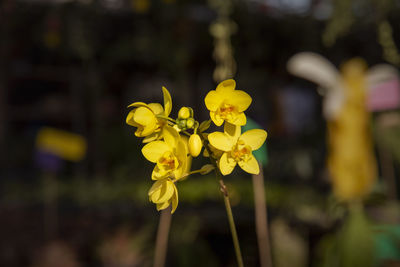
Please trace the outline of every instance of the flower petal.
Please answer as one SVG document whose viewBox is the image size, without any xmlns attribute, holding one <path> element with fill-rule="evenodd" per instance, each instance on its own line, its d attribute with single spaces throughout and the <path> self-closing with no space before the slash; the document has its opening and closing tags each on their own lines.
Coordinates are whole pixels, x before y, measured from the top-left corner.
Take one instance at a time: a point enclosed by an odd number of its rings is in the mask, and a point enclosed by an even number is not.
<svg viewBox="0 0 400 267">
<path fill-rule="evenodd" d="M 241 127 L 230 123 L 228 122 L 227 121 L 224 125 L 224 133 L 226 134 L 234 140 L 233 143 L 236 143 L 241 133 Z"/>
<path fill-rule="evenodd" d="M 213 132 L 208 135 L 208 139 L 211 145 L 216 148 L 223 151 L 231 151 L 234 144 L 232 140 L 225 134 L 221 132 Z"/>
<path fill-rule="evenodd" d="M 158 115 L 163 113 L 164 111 L 164 110 L 161 104 L 157 103 L 149 103 L 148 106 L 153 112 L 154 114 Z"/>
<path fill-rule="evenodd" d="M 142 153 L 146 159 L 154 163 L 156 163 L 159 158 L 166 152 L 170 150 L 169 146 L 164 142 L 162 141 L 154 141 L 145 145 L 142 149 Z"/>
<path fill-rule="evenodd" d="M 151 175 L 152 180 L 160 180 L 164 179 L 168 177 L 168 172 L 167 174 L 164 170 L 160 170 L 160 168 L 156 165 L 153 170 L 152 173 L 152 177 Z"/>
<path fill-rule="evenodd" d="M 259 174 L 259 165 L 257 161 L 253 155 L 251 155 L 247 162 L 243 161 L 239 161 L 238 164 L 243 170 L 249 173 L 254 174 Z"/>
<path fill-rule="evenodd" d="M 206 96 L 204 102 L 205 100 L 205 104 L 208 110 L 212 111 L 216 111 L 219 107 L 223 101 L 224 99 L 222 95 L 218 93 L 214 90 L 211 90 Z"/>
<path fill-rule="evenodd" d="M 156 140 L 160 138 L 160 132 L 155 132 L 145 137 L 142 141 L 144 143 L 148 143 Z"/>
<path fill-rule="evenodd" d="M 223 124 L 224 120 L 217 114 L 215 113 L 217 112 L 211 111 L 210 112 L 210 117 L 216 126 L 221 126 Z"/>
<path fill-rule="evenodd" d="M 147 107 L 147 104 L 143 102 L 135 102 L 131 104 L 127 107 L 129 108 L 130 107 Z"/>
<path fill-rule="evenodd" d="M 153 191 L 155 192 L 151 195 L 151 198 L 152 202 L 157 203 L 162 203 L 167 201 L 170 200 L 174 193 L 174 186 L 175 186 L 172 181 L 167 180 L 163 180 L 162 183 L 163 183 L 160 189 L 160 190 Z"/>
<path fill-rule="evenodd" d="M 173 128 L 169 126 L 165 125 L 162 130 L 162 134 L 165 142 L 171 149 L 172 150 L 175 146 L 176 148 L 177 143 L 180 139 L 180 136 L 178 132 Z"/>
<path fill-rule="evenodd" d="M 163 184 L 163 182 L 161 181 L 156 181 L 152 186 L 149 191 L 148 194 L 150 196 L 156 191 L 161 189 L 161 187 Z"/>
<path fill-rule="evenodd" d="M 170 205 L 170 201 L 168 201 L 161 203 L 157 203 L 156 205 L 157 211 L 163 210 L 169 207 Z"/>
<path fill-rule="evenodd" d="M 223 175 L 227 175 L 231 173 L 236 165 L 236 161 L 235 161 L 231 158 L 228 157 L 228 153 L 224 152 L 219 161 L 219 168 L 221 172 Z"/>
<path fill-rule="evenodd" d="M 175 150 L 175 154 L 177 157 L 179 162 L 179 166 L 178 167 L 174 172 L 175 178 L 178 179 L 179 179 L 187 173 L 188 165 L 187 149 L 185 144 L 184 141 L 180 140 L 179 141 Z"/>
<path fill-rule="evenodd" d="M 139 124 L 138 124 L 133 120 L 134 110 L 131 110 L 128 114 L 126 118 L 126 122 L 127 124 L 135 127 L 139 127 Z"/>
<path fill-rule="evenodd" d="M 232 124 L 240 126 L 242 126 L 246 125 L 247 121 L 245 114 L 242 112 L 240 113 L 239 113 L 235 116 L 231 118 L 233 119 L 228 119 L 227 121 Z"/>
<path fill-rule="evenodd" d="M 242 140 L 245 144 L 250 146 L 253 149 L 251 150 L 256 150 L 260 148 L 263 144 L 265 141 L 267 137 L 267 133 L 265 130 L 259 129 L 254 129 L 244 132 L 239 138 L 239 140 Z"/>
<path fill-rule="evenodd" d="M 168 117 L 172 109 L 172 99 L 170 94 L 168 90 L 163 86 L 162 88 L 164 101 L 164 115 Z"/>
<path fill-rule="evenodd" d="M 174 195 L 173 195 L 171 200 L 172 204 L 172 208 L 171 213 L 172 214 L 174 213 L 178 205 L 178 192 L 176 187 L 176 185 L 174 189 L 175 191 Z"/>
<path fill-rule="evenodd" d="M 250 105 L 252 101 L 252 99 L 250 96 L 250 95 L 243 91 L 239 90 L 236 90 L 230 93 L 229 103 L 233 105 L 238 108 L 238 111 L 241 112 L 245 111 Z"/>
<path fill-rule="evenodd" d="M 227 79 L 219 83 L 216 89 L 217 92 L 220 93 L 226 93 L 231 92 L 235 89 L 236 85 L 236 84 L 235 80 L 231 79 Z"/>
<path fill-rule="evenodd" d="M 156 120 L 155 116 L 151 109 L 147 107 L 139 107 L 131 111 L 133 111 L 133 120 L 137 123 L 143 125 L 149 124 Z"/>
</svg>

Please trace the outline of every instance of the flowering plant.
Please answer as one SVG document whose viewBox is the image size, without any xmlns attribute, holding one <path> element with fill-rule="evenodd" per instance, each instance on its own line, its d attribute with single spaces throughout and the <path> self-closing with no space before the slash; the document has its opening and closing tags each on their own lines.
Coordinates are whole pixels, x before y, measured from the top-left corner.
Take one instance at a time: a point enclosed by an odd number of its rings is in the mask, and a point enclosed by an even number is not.
<svg viewBox="0 0 400 267">
<path fill-rule="evenodd" d="M 176 184 L 194 173 L 207 174 L 214 169 L 218 179 L 224 198 L 239 265 L 241 265 L 241 256 L 227 190 L 222 177 L 231 173 L 236 165 L 248 173 L 259 174 L 259 164 L 251 152 L 260 148 L 267 138 L 267 132 L 261 129 L 254 129 L 241 133 L 241 126 L 246 125 L 246 117 L 244 113 L 253 100 L 245 91 L 235 90 L 236 83 L 232 78 L 221 82 L 216 88 L 208 93 L 205 98 L 205 104 L 210 113 L 210 120 L 199 123 L 194 117 L 193 109 L 189 107 L 183 107 L 179 110 L 177 119 L 169 118 L 172 108 L 172 102 L 171 95 L 165 87 L 162 88 L 164 99 L 164 106 L 158 103 L 146 104 L 142 102 L 135 102 L 127 107 L 134 107 L 127 116 L 126 123 L 137 128 L 134 135 L 144 138 L 142 143 L 146 143 L 142 149 L 144 157 L 155 164 L 151 177 L 155 181 L 148 193 L 150 201 L 156 204 L 157 210 L 162 210 L 172 206 L 170 213 L 174 213 L 178 205 L 178 192 Z M 205 165 L 198 170 L 191 170 L 191 162 L 193 157 L 198 157 L 204 147 L 203 155 L 209 158 L 211 164 Z M 223 132 L 206 133 L 212 122 L 217 126 L 223 126 Z"/>
</svg>

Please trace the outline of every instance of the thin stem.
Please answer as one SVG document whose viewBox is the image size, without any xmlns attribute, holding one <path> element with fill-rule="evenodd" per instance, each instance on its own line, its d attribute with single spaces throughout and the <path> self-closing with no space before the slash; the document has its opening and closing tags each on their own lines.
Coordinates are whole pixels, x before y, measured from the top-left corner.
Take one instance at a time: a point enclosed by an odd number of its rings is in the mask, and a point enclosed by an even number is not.
<svg viewBox="0 0 400 267">
<path fill-rule="evenodd" d="M 180 132 L 190 137 L 192 135 L 186 131 L 182 131 Z"/>
<path fill-rule="evenodd" d="M 168 239 L 170 228 L 172 214 L 171 216 L 171 206 L 161 211 L 157 235 L 155 252 L 154 261 L 154 267 L 164 267 L 165 265 L 166 254 L 168 245 Z"/>
<path fill-rule="evenodd" d="M 260 168 L 260 174 L 252 174 L 253 183 L 255 210 L 256 232 L 258 241 L 260 262 L 260 267 L 272 267 L 272 263 L 270 249 L 269 237 L 268 228 L 267 211 L 267 207 L 265 194 L 264 177 L 263 170 L 264 169 Z"/>
<path fill-rule="evenodd" d="M 173 119 L 169 117 L 161 115 L 156 115 L 157 119 L 158 118 L 164 119 L 170 121 L 174 123 L 175 123 L 177 122 Z"/>
<path fill-rule="evenodd" d="M 235 251 L 236 256 L 238 264 L 239 267 L 243 267 L 244 266 L 240 248 L 240 246 L 238 238 L 235 224 L 233 216 L 229 198 L 227 194 L 226 196 L 224 193 L 224 201 L 228 218 L 229 224 Z"/>
<path fill-rule="evenodd" d="M 239 267 L 243 267 L 244 266 L 238 238 L 236 228 L 232 211 L 230 203 L 228 191 L 222 177 L 222 175 L 219 170 L 216 162 L 212 156 L 212 152 L 208 144 L 208 141 L 204 138 L 203 134 L 200 134 L 201 139 L 202 137 L 203 143 L 205 148 L 209 154 L 210 161 L 213 166 L 214 166 L 215 170 L 216 177 L 220 185 L 220 189 L 223 194 L 225 206 L 232 238 L 237 261 Z"/>
</svg>

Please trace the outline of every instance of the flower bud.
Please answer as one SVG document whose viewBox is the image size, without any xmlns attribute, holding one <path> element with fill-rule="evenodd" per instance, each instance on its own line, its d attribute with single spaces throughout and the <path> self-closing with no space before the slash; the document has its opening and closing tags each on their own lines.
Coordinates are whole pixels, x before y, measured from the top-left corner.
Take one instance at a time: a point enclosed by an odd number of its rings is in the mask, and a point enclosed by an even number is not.
<svg viewBox="0 0 400 267">
<path fill-rule="evenodd" d="M 192 134 L 189 139 L 188 146 L 190 154 L 194 157 L 196 157 L 200 154 L 202 147 L 202 142 L 199 135 L 197 134 Z"/>
<path fill-rule="evenodd" d="M 188 118 L 186 121 L 186 127 L 190 129 L 191 127 L 192 129 L 195 123 L 195 120 L 192 118 Z"/>
<path fill-rule="evenodd" d="M 179 117 L 176 121 L 178 128 L 182 130 L 186 130 L 187 126 L 186 124 L 186 120 L 184 119 L 179 119 Z"/>
<path fill-rule="evenodd" d="M 183 107 L 179 110 L 178 114 L 178 118 L 183 119 L 187 119 L 191 117 L 192 115 L 191 109 L 187 107 Z"/>
</svg>

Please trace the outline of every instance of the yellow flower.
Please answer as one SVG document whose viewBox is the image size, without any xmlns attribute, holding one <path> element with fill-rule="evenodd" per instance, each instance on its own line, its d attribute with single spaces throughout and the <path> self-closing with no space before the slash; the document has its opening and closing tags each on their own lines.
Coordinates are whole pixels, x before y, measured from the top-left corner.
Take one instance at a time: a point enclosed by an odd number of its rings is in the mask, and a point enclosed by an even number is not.
<svg viewBox="0 0 400 267">
<path fill-rule="evenodd" d="M 222 82 L 218 85 L 216 89 L 209 92 L 205 98 L 205 104 L 208 110 L 210 110 L 210 116 L 212 120 L 217 126 L 221 126 L 225 120 L 226 121 L 232 124 L 241 126 L 246 124 L 246 117 L 243 112 L 248 108 L 252 101 L 252 98 L 248 94 L 243 91 L 239 90 L 235 90 L 236 83 L 233 79 L 229 79 Z"/>
<path fill-rule="evenodd" d="M 149 200 L 157 205 L 157 211 L 165 209 L 171 205 L 172 203 L 172 207 L 171 214 L 174 213 L 177 207 L 178 203 L 178 192 L 176 187 L 174 183 L 171 179 L 168 178 L 156 181 L 150 189 L 148 193 L 149 197 Z"/>
<path fill-rule="evenodd" d="M 236 126 L 225 122 L 224 129 L 224 133 L 220 132 L 214 132 L 208 135 L 208 139 L 211 145 L 220 150 L 224 151 L 218 162 L 219 169 L 223 175 L 227 175 L 231 173 L 236 165 L 237 164 L 245 171 L 254 174 L 259 174 L 259 166 L 257 161 L 253 155 L 252 151 L 259 149 L 264 142 L 267 136 L 267 132 L 260 129 L 252 129 L 241 134 L 240 126 Z"/>
<path fill-rule="evenodd" d="M 146 138 L 142 141 L 146 143 L 161 138 L 162 129 L 166 123 L 165 119 L 159 118 L 156 116 L 161 116 L 168 117 L 171 111 L 172 107 L 172 100 L 170 94 L 166 88 L 162 87 L 163 94 L 164 100 L 164 108 L 158 103 L 154 103 L 146 104 L 142 102 L 135 102 L 127 107 L 134 107 L 134 109 L 129 112 L 126 119 L 126 123 L 132 126 L 137 127 L 135 134 L 138 137 L 144 137 Z"/>
<path fill-rule="evenodd" d="M 164 126 L 162 134 L 165 141 L 154 141 L 147 144 L 142 148 L 142 152 L 146 159 L 156 164 L 152 174 L 152 180 L 160 180 L 168 177 L 177 180 L 181 178 L 186 174 L 188 161 L 187 156 L 187 149 L 184 140 L 182 140 L 179 134 L 176 130 L 169 126 Z"/>
</svg>

